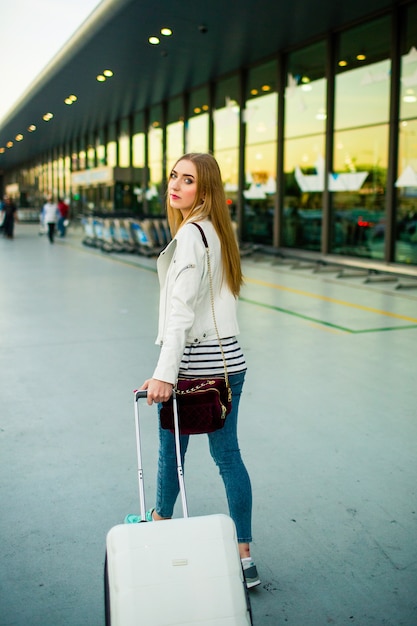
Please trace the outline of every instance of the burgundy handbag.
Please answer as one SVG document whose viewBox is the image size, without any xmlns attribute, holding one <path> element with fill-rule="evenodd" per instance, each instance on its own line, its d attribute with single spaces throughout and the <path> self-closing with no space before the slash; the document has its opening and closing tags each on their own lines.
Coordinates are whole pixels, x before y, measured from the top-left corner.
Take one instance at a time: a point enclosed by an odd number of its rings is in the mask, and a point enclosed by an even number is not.
<svg viewBox="0 0 417 626">
<path fill-rule="evenodd" d="M 180 434 L 198 434 L 209 433 L 224 427 L 226 417 L 232 407 L 232 396 L 228 378 L 226 362 L 215 318 L 212 279 L 208 244 L 203 230 L 197 223 L 192 222 L 200 231 L 206 249 L 210 287 L 211 302 L 214 324 L 223 359 L 225 373 L 224 377 L 192 378 L 179 378 L 174 388 L 178 412 Z M 167 401 L 163 403 L 160 409 L 160 421 L 162 429 L 168 429 L 174 432 L 174 405 L 173 396 Z"/>
<path fill-rule="evenodd" d="M 179 420 L 180 434 L 198 434 L 209 433 L 224 427 L 227 414 L 231 411 L 231 389 L 227 386 L 225 378 L 195 378 L 193 379 L 178 379 L 175 389 Z M 160 412 L 161 427 L 174 432 L 173 396 L 169 400 L 163 403 Z"/>
</svg>

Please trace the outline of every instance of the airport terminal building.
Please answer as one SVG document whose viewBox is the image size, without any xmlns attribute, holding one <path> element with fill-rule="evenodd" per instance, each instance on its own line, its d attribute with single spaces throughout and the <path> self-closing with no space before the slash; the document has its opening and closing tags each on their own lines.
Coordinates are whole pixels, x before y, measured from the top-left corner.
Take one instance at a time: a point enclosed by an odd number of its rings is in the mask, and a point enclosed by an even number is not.
<svg viewBox="0 0 417 626">
<path fill-rule="evenodd" d="M 40 208 L 48 194 L 69 198 L 73 216 L 106 213 L 141 217 L 163 215 L 166 174 L 182 153 L 212 151 L 220 165 L 228 201 L 241 243 L 253 243 L 275 251 L 285 250 L 413 268 L 417 267 L 417 2 L 372 0 L 343 3 L 270 0 L 197 3 L 186 0 L 175 6 L 165 0 L 104 0 L 0 123 L 0 190 L 14 197 L 19 207 Z"/>
</svg>

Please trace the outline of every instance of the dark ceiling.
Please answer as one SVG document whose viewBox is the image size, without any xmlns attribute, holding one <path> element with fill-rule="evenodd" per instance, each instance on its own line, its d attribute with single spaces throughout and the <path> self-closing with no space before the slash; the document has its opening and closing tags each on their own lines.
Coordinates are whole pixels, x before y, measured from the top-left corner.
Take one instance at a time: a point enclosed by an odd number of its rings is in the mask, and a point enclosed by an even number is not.
<svg viewBox="0 0 417 626">
<path fill-rule="evenodd" d="M 296 0 L 261 0 L 257 3 L 247 0 L 209 0 L 202 2 L 195 0 L 145 0 L 104 0 L 28 90 L 5 119 L 0 122 L 0 148 L 14 140 L 13 146 L 0 155 L 0 172 L 22 165 L 47 150 L 67 143 L 88 131 L 99 129 L 106 124 L 208 82 L 237 69 L 270 57 L 279 51 L 305 42 L 363 17 L 388 8 L 397 2 L 388 0 L 353 0 L 347 2 Z M 95 77 L 106 69 L 111 69 L 115 75 L 102 84 Z M 154 46 L 147 43 L 150 35 L 159 35 L 162 44 Z M 64 99 L 74 93 L 78 99 L 72 106 L 65 105 Z M 166 26 L 174 31 L 171 37 L 160 36 L 160 29 Z M 47 111 L 54 114 L 52 121 L 44 122 L 42 117 Z M 27 133 L 30 124 L 38 126 L 35 132 Z M 23 141 L 15 142 L 15 136 L 23 133 Z"/>
</svg>

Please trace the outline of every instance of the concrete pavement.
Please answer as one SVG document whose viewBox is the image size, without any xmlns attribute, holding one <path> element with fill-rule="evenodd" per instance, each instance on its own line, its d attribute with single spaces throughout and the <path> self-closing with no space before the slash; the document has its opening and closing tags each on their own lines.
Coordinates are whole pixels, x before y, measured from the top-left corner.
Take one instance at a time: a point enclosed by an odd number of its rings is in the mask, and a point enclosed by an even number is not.
<svg viewBox="0 0 417 626">
<path fill-rule="evenodd" d="M 255 626 L 323 626 L 329 624 L 371 626 L 417 626 L 417 412 L 416 407 L 417 291 L 397 291 L 390 285 L 365 285 L 361 279 L 342 280 L 273 264 L 267 258 L 244 259 L 246 282 L 240 305 L 241 340 L 249 368 L 240 414 L 241 447 L 252 479 L 254 495 L 254 554 L 263 583 L 251 593 Z M 158 291 L 154 260 L 131 255 L 107 255 L 81 245 L 80 231 L 70 230 L 67 239 L 50 245 L 35 226 L 20 224 L 14 241 L 0 240 L 0 491 L 1 497 L 0 626 L 101 626 L 104 622 L 102 578 L 106 532 L 128 513 L 138 511 L 132 390 L 152 373 L 157 354 L 155 343 Z M 187 456 L 186 481 L 191 515 L 227 512 L 223 488 L 202 436 L 194 439 Z M 148 505 L 154 502 L 157 443 L 155 409 L 143 409 L 144 463 Z"/>
</svg>

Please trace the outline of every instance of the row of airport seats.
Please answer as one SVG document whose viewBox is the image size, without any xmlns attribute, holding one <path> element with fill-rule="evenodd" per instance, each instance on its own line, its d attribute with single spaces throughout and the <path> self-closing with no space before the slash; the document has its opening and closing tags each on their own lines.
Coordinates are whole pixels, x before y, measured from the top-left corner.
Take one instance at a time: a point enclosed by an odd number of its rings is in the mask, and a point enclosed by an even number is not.
<svg viewBox="0 0 417 626">
<path fill-rule="evenodd" d="M 98 216 L 82 217 L 81 221 L 84 231 L 84 237 L 82 241 L 84 245 L 101 249 L 103 252 L 123 253 L 121 252 L 135 253 L 146 256 L 157 256 L 165 247 L 171 238 L 167 219 L 162 217 L 133 218 L 129 217 L 122 217 L 114 218 Z M 257 250 L 258 246 L 251 244 L 240 244 L 240 256 L 250 255 Z M 236 225 L 233 221 L 233 226 L 236 231 Z"/>
<path fill-rule="evenodd" d="M 82 241 L 84 245 L 100 249 L 104 252 L 120 253 L 124 252 L 135 253 L 146 256 L 157 256 L 171 239 L 167 220 L 163 218 L 115 218 L 92 216 L 82 218 L 81 222 L 84 230 L 84 237 Z"/>
</svg>

